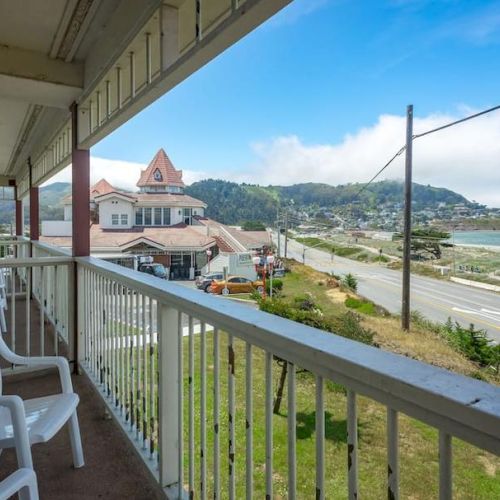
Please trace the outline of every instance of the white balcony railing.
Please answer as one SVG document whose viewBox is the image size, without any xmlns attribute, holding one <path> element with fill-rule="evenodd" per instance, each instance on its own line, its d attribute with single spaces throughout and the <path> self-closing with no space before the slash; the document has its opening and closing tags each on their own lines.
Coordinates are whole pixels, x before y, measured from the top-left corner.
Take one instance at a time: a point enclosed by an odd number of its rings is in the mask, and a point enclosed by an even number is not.
<svg viewBox="0 0 500 500">
<path fill-rule="evenodd" d="M 315 448 L 315 489 L 307 496 L 326 497 L 325 425 L 326 387 L 328 380 L 342 385 L 347 391 L 346 417 L 348 454 L 345 458 L 345 479 L 349 499 L 359 496 L 358 411 L 359 396 L 370 398 L 386 407 L 387 475 L 386 481 L 390 498 L 399 498 L 400 475 L 399 414 L 405 414 L 438 430 L 440 499 L 449 499 L 452 494 L 452 436 L 495 454 L 500 454 L 500 388 L 352 341 L 240 305 L 93 258 L 76 258 L 77 280 L 77 350 L 80 364 L 99 390 L 111 413 L 124 429 L 154 475 L 172 498 L 186 494 L 198 498 L 252 497 L 264 491 L 267 498 L 273 498 L 275 464 L 286 465 L 286 488 L 289 498 L 299 497 L 297 437 L 297 369 L 307 370 L 314 379 L 314 390 L 310 397 L 314 408 Z M 273 442 L 277 419 L 273 414 L 273 357 L 283 359 L 288 369 L 286 410 L 287 444 Z M 255 385 L 257 371 L 264 373 L 262 387 Z M 255 479 L 261 472 L 263 488 L 256 488 Z M 257 439 L 264 456 L 254 455 Z M 245 439 L 236 440 L 242 425 Z"/>
</svg>

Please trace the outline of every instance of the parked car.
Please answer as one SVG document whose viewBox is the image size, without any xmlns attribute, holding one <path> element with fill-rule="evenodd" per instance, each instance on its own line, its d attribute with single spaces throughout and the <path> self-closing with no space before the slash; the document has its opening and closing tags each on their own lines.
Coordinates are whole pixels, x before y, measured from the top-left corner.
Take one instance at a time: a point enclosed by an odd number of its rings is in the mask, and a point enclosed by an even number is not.
<svg viewBox="0 0 500 500">
<path fill-rule="evenodd" d="M 281 268 L 276 268 L 274 269 L 273 270 L 273 277 L 284 277 L 285 275 L 285 269 Z"/>
<path fill-rule="evenodd" d="M 144 263 L 139 265 L 138 270 L 139 271 L 144 273 L 149 274 L 162 279 L 167 279 L 167 273 L 165 268 L 163 264 L 157 263 Z"/>
<path fill-rule="evenodd" d="M 227 279 L 227 281 L 221 280 L 213 280 L 208 289 L 210 293 L 226 295 L 237 293 L 249 293 L 255 290 L 262 294 L 264 290 L 263 282 L 260 280 L 253 281 L 245 277 L 239 276 L 232 276 Z"/>
<path fill-rule="evenodd" d="M 211 284 L 213 280 L 224 280 L 224 274 L 220 272 L 212 272 L 196 277 L 195 283 L 197 288 L 204 291 L 208 293 L 208 289 Z"/>
</svg>

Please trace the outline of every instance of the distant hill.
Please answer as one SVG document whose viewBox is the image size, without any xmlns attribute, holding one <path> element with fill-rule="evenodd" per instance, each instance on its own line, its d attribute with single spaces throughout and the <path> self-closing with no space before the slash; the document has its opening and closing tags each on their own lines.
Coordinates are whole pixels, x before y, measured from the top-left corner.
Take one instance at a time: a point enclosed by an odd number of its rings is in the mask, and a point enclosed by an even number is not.
<svg viewBox="0 0 500 500">
<path fill-rule="evenodd" d="M 332 209 L 349 205 L 357 206 L 364 210 L 376 209 L 386 204 L 391 205 L 403 203 L 403 187 L 400 181 L 382 181 L 373 183 L 360 192 L 364 184 L 351 184 L 335 186 L 319 183 L 306 183 L 289 186 L 262 186 L 230 182 L 222 180 L 208 179 L 194 183 L 186 188 L 186 194 L 202 200 L 208 204 L 206 215 L 226 224 L 240 224 L 245 221 L 257 220 L 269 224 L 276 219 L 279 208 L 293 200 L 295 207 L 312 207 Z M 447 189 L 413 183 L 414 208 L 418 210 L 425 207 L 432 208 L 441 203 L 452 205 L 462 203 L 467 206 L 471 204 L 464 196 Z M 62 199 L 71 192 L 71 183 L 57 182 L 40 189 L 41 220 L 60 220 L 63 216 Z M 0 202 L 0 223 L 10 223 L 13 219 L 14 202 Z"/>
<path fill-rule="evenodd" d="M 331 209 L 348 205 L 359 205 L 363 210 L 376 209 L 385 204 L 391 205 L 403 203 L 403 182 L 393 181 L 382 181 L 371 184 L 360 192 L 364 184 L 351 184 L 335 186 L 319 183 L 306 183 L 289 186 L 260 186 L 234 183 L 221 180 L 208 179 L 194 183 L 186 189 L 186 193 L 208 203 L 207 215 L 227 224 L 238 224 L 246 220 L 260 220 L 267 223 L 273 222 L 276 218 L 277 211 L 280 206 L 289 204 L 293 200 L 295 207 L 319 207 Z M 436 207 L 440 203 L 451 205 L 462 203 L 466 205 L 471 203 L 464 197 L 448 189 L 422 185 L 413 183 L 413 204 L 415 209 Z"/>
</svg>

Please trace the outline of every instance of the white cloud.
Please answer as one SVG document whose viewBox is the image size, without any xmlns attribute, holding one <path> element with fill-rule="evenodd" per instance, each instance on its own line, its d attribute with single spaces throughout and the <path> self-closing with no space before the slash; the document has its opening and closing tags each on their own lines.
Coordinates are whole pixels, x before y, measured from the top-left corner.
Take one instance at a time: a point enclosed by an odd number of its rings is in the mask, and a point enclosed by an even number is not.
<svg viewBox="0 0 500 500">
<path fill-rule="evenodd" d="M 323 182 L 336 185 L 352 182 L 367 182 L 405 142 L 405 116 L 382 115 L 375 124 L 348 135 L 338 144 L 306 144 L 294 134 L 251 145 L 258 159 L 246 173 L 233 176 L 234 180 L 259 183 L 288 185 L 300 182 Z M 494 206 L 500 206 L 500 111 L 470 121 L 414 141 L 414 180 L 421 183 L 450 188 L 472 199 Z M 423 118 L 414 118 L 414 133 L 420 133 L 457 119 L 472 111 L 464 108 L 459 115 L 434 114 Z M 402 179 L 404 175 L 404 154 L 381 175 L 379 179 Z"/>
<path fill-rule="evenodd" d="M 91 166 L 91 184 L 95 183 L 103 177 L 115 187 L 133 191 L 137 190 L 136 184 L 140 176 L 140 172 L 146 168 L 147 164 L 117 160 L 107 159 L 91 156 L 90 162 Z M 209 174 L 202 172 L 197 172 L 186 170 L 182 172 L 184 181 L 188 184 L 209 177 Z M 71 168 L 68 167 L 50 179 L 46 184 L 50 184 L 54 182 L 71 182 L 72 178 L 71 173 Z"/>
<path fill-rule="evenodd" d="M 240 166 L 237 171 L 184 171 L 184 180 L 187 184 L 210 177 L 248 183 L 288 185 L 304 182 L 322 182 L 334 185 L 368 181 L 405 142 L 405 116 L 381 115 L 375 124 L 346 135 L 338 144 L 306 144 L 296 135 L 284 136 L 250 145 L 256 158 L 251 164 Z M 451 189 L 467 197 L 492 206 L 500 206 L 500 113 L 498 111 L 414 141 L 413 179 L 417 182 Z M 114 186 L 134 190 L 141 169 L 147 168 L 145 164 L 91 157 L 91 181 L 95 182 L 104 176 Z M 463 107 L 454 114 L 434 114 L 421 118 L 414 118 L 414 133 L 420 133 L 475 112 L 471 108 Z M 404 175 L 404 154 L 386 169 L 379 179 L 402 179 Z M 49 181 L 71 181 L 71 170 L 67 169 Z"/>
</svg>

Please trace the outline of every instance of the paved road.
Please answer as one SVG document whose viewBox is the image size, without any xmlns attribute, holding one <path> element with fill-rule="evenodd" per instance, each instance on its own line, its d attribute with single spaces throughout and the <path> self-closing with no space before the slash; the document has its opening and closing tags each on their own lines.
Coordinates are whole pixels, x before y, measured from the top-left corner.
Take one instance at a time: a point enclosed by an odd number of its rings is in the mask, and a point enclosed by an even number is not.
<svg viewBox="0 0 500 500">
<path fill-rule="evenodd" d="M 411 309 L 420 311 L 426 318 L 444 323 L 449 317 L 466 326 L 472 323 L 477 327 L 485 329 L 496 342 L 500 342 L 500 294 L 445 281 L 420 276 L 412 274 L 411 283 Z M 333 262 L 329 253 L 316 249 L 310 248 L 305 251 L 305 263 L 310 266 L 320 271 L 331 272 L 342 275 L 350 272 L 358 278 L 358 292 L 370 300 L 384 307 L 392 313 L 401 313 L 401 287 L 402 277 L 401 272 L 375 264 L 367 264 L 335 256 Z M 303 256 L 303 245 L 289 239 L 288 256 L 302 262 Z M 284 248 L 284 238 L 282 238 L 282 248 Z"/>
</svg>

